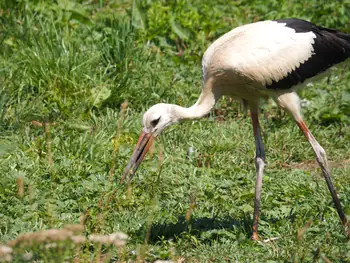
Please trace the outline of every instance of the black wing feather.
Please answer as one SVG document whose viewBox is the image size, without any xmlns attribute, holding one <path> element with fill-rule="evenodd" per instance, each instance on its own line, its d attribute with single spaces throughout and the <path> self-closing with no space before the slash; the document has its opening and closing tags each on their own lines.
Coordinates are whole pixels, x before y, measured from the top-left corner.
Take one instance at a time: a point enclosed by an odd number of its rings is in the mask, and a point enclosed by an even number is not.
<svg viewBox="0 0 350 263">
<path fill-rule="evenodd" d="M 314 53 L 309 59 L 285 77 L 277 82 L 273 81 L 271 85 L 265 86 L 269 89 L 288 89 L 296 85 L 304 82 L 305 80 L 325 71 L 334 65 L 343 61 L 350 57 L 350 35 L 335 30 L 317 26 L 307 21 L 299 19 L 285 19 L 281 20 L 274 20 L 279 23 L 285 23 L 287 27 L 293 28 L 297 33 L 312 32 L 316 35 L 315 42 L 313 45 Z"/>
</svg>

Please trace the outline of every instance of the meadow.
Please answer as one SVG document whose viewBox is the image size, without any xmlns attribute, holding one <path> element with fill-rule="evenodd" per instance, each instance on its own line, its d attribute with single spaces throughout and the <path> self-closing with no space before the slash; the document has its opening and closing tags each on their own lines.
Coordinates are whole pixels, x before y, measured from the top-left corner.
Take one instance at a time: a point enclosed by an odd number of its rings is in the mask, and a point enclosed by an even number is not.
<svg viewBox="0 0 350 263">
<path fill-rule="evenodd" d="M 262 108 L 261 120 L 267 163 L 263 183 L 259 242 L 250 241 L 255 179 L 255 147 L 250 116 L 244 114 L 240 102 L 224 97 L 208 117 L 201 120 L 184 122 L 169 128 L 160 136 L 130 185 L 120 185 L 119 179 L 130 157 L 141 129 L 141 115 L 153 104 L 163 102 L 189 106 L 196 101 L 201 89 L 201 58 L 206 48 L 219 36 L 235 27 L 260 20 L 297 17 L 328 27 L 350 32 L 350 1 L 300 0 L 239 0 L 190 0 L 139 0 L 42 1 L 18 0 L 0 2 L 0 261 L 17 262 L 152 262 L 159 260 L 184 262 L 350 262 L 350 246 L 311 148 L 291 118 L 268 100 Z M 302 107 L 306 122 L 328 155 L 336 188 L 348 219 L 350 214 L 350 61 L 332 71 L 331 75 L 299 91 L 303 99 Z"/>
</svg>

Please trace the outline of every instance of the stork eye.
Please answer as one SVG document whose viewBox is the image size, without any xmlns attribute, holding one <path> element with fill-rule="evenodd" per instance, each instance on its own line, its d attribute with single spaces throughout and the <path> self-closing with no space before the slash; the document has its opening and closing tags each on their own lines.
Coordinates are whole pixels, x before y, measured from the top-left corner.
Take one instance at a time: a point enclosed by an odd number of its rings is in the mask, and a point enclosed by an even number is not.
<svg viewBox="0 0 350 263">
<path fill-rule="evenodd" d="M 155 119 L 151 121 L 152 128 L 153 127 L 154 127 L 158 124 L 161 117 L 157 118 L 159 119 Z"/>
</svg>

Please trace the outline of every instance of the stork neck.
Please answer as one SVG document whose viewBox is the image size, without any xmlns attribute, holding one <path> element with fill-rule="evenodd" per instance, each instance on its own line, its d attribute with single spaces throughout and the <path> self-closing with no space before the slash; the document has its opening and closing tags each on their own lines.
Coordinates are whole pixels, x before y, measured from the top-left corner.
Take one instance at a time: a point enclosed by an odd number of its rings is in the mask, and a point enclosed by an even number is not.
<svg viewBox="0 0 350 263">
<path fill-rule="evenodd" d="M 185 108 L 178 106 L 177 110 L 180 111 L 179 118 L 180 119 L 197 119 L 203 117 L 209 113 L 212 108 L 213 108 L 217 101 L 220 97 L 220 95 L 213 92 L 213 81 L 211 80 L 207 80 L 203 85 L 202 91 L 200 96 L 197 101 L 194 105 L 188 108 Z"/>
</svg>

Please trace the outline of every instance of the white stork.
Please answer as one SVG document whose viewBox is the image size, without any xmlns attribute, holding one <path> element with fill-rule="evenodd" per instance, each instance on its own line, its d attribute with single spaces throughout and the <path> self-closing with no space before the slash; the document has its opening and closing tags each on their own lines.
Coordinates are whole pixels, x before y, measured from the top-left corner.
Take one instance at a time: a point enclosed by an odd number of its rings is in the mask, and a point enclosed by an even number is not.
<svg viewBox="0 0 350 263">
<path fill-rule="evenodd" d="M 258 240 L 258 223 L 263 172 L 265 164 L 265 155 L 258 118 L 259 106 L 262 98 L 270 97 L 282 108 L 293 116 L 298 126 L 310 143 L 323 174 L 340 218 L 344 226 L 348 228 L 348 222 L 332 182 L 330 170 L 324 150 L 311 133 L 303 120 L 300 109 L 300 100 L 295 90 L 335 65 L 350 58 L 350 35 L 334 30 L 318 26 L 306 21 L 298 19 L 284 19 L 257 22 L 238 27 L 220 37 L 206 51 L 202 60 L 202 70 L 203 80 L 201 96 L 193 106 L 186 108 L 177 105 L 160 103 L 151 107 L 143 116 L 143 129 L 129 163 L 125 169 L 121 182 L 127 177 L 129 182 L 150 148 L 154 138 L 160 134 L 166 127 L 183 120 L 196 119 L 207 115 L 222 95 L 226 95 L 243 100 L 250 108 L 256 147 L 256 180 L 253 223 L 252 228 L 252 240 Z"/>
</svg>

